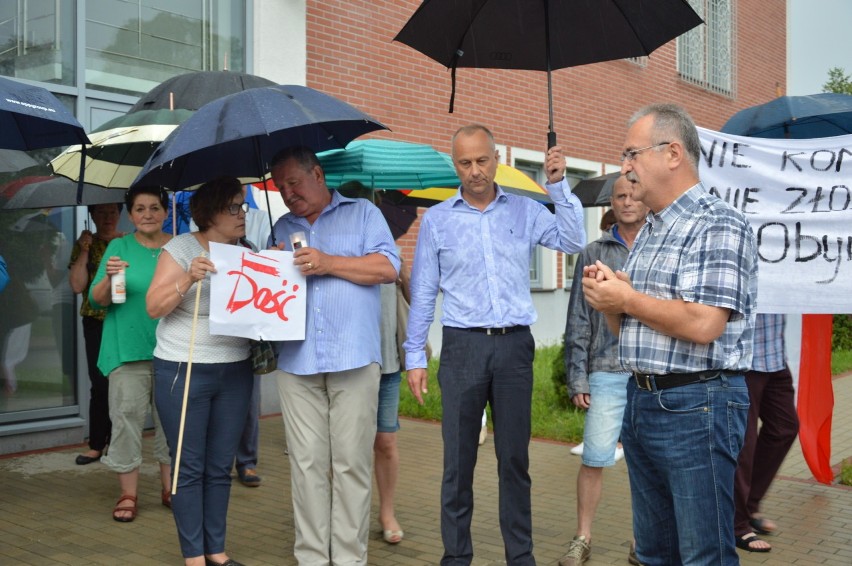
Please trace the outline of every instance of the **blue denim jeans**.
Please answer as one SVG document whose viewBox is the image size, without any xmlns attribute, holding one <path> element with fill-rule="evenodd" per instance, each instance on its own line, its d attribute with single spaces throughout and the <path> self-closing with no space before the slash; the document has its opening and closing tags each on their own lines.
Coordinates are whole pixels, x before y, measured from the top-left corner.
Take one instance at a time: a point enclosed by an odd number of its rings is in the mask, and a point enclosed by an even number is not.
<svg viewBox="0 0 852 566">
<path fill-rule="evenodd" d="M 176 492 L 172 499 L 172 509 L 178 533 L 182 554 L 185 558 L 225 552 L 226 521 L 231 483 L 231 472 L 239 440 L 245 424 L 253 385 L 253 379 L 250 361 L 208 364 L 194 363 L 192 367 L 179 472 L 175 463 L 187 364 L 154 358 L 155 401 L 168 442 L 172 459 L 172 473 L 178 475 Z"/>
<path fill-rule="evenodd" d="M 398 414 L 401 373 L 399 371 L 391 373 L 381 374 L 381 378 L 378 397 L 377 432 L 388 433 L 396 433 L 400 428 Z"/>
<path fill-rule="evenodd" d="M 636 551 L 640 562 L 648 566 L 698 566 L 739 564 L 733 533 L 734 514 L 733 485 L 738 455 L 743 441 L 749 405 L 748 391 L 743 376 L 723 377 L 714 380 L 658 391 L 641 391 L 632 378 L 628 383 L 627 400 L 622 431 L 622 440 L 628 465 L 633 507 L 633 527 L 636 540 Z"/>
<path fill-rule="evenodd" d="M 627 397 L 626 388 L 629 374 L 622 372 L 604 372 L 600 371 L 589 374 L 590 396 L 591 402 L 585 418 L 582 461 L 585 466 L 598 468 L 614 466 L 615 462 L 615 454 L 621 430 Z"/>
</svg>

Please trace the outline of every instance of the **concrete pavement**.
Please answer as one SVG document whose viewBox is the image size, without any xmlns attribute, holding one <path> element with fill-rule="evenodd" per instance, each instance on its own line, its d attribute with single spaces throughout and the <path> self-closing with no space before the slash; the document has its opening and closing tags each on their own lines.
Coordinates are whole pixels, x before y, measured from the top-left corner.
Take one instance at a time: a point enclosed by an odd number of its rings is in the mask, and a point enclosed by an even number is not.
<svg viewBox="0 0 852 566">
<path fill-rule="evenodd" d="M 78 446 L 0 458 L 0 565 L 89 565 L 182 564 L 172 513 L 160 504 L 157 467 L 150 456 L 153 438 L 147 436 L 144 443 L 146 461 L 141 470 L 138 519 L 126 525 L 111 520 L 111 510 L 118 495 L 117 478 L 102 465 L 75 466 L 73 457 L 84 448 Z M 769 538 L 774 548 L 769 554 L 740 553 L 743 564 L 852 565 L 852 487 L 820 485 L 812 480 L 796 443 L 764 503 L 764 513 L 779 523 L 779 534 Z M 382 542 L 377 519 L 377 493 L 374 498 L 368 563 L 378 566 L 438 564 L 442 552 L 439 524 L 439 494 L 441 474 L 441 440 L 439 424 L 404 419 L 400 433 L 401 473 L 397 493 L 397 516 L 405 531 L 405 540 L 395 547 Z M 232 489 L 227 550 L 233 558 L 251 566 L 294 565 L 289 465 L 284 452 L 283 426 L 279 416 L 261 420 L 261 449 L 259 469 L 264 485 L 252 490 L 235 482 Z M 553 565 L 564 552 L 575 528 L 575 484 L 580 458 L 570 455 L 566 444 L 535 440 L 530 445 L 536 559 L 540 565 Z M 603 497 L 594 526 L 592 556 L 587 565 L 627 564 L 631 516 L 626 466 L 623 461 L 605 472 Z M 496 465 L 490 436 L 481 451 L 475 480 L 474 547 L 476 566 L 505 564 L 498 522 Z M 832 464 L 852 455 L 852 377 L 835 378 L 835 408 Z"/>
</svg>

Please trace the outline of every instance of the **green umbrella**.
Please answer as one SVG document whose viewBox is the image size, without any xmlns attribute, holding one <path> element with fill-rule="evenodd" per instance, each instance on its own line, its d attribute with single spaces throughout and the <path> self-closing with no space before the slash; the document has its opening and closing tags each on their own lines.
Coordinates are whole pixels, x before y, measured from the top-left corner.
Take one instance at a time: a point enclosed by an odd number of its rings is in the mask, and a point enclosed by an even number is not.
<svg viewBox="0 0 852 566">
<path fill-rule="evenodd" d="M 84 176 L 86 183 L 109 188 L 128 188 L 155 149 L 177 126 L 194 113 L 188 110 L 178 109 L 176 110 L 144 110 L 120 116 L 105 123 L 89 135 L 92 145 L 86 149 Z M 77 145 L 67 149 L 51 161 L 53 172 L 76 181 L 79 180 L 80 166 L 81 146 Z"/>
<path fill-rule="evenodd" d="M 445 155 L 428 145 L 378 139 L 352 141 L 344 149 L 328 151 L 318 154 L 328 185 L 335 188 L 347 182 L 358 181 L 367 188 L 392 190 L 411 189 L 423 189 L 429 187 L 457 187 L 459 180 L 451 163 Z"/>
</svg>

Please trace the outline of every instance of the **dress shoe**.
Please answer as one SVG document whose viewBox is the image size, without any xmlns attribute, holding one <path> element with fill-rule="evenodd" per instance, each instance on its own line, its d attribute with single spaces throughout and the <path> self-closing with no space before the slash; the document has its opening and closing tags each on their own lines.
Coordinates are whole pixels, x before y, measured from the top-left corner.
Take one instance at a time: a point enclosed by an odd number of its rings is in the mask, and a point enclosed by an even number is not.
<svg viewBox="0 0 852 566">
<path fill-rule="evenodd" d="M 209 558 L 205 557 L 205 562 L 206 566 L 244 566 L 243 564 L 236 561 L 230 558 L 224 562 L 217 562 Z"/>
<path fill-rule="evenodd" d="M 242 471 L 238 472 L 239 481 L 245 486 L 250 487 L 258 487 L 261 485 L 262 479 L 257 473 L 255 469 L 251 468 L 247 468 Z"/>
<path fill-rule="evenodd" d="M 81 454 L 76 457 L 75 461 L 76 465 L 86 465 L 94 462 L 99 461 L 101 456 L 99 455 L 95 457 L 89 456 L 83 455 L 85 454 Z"/>
</svg>

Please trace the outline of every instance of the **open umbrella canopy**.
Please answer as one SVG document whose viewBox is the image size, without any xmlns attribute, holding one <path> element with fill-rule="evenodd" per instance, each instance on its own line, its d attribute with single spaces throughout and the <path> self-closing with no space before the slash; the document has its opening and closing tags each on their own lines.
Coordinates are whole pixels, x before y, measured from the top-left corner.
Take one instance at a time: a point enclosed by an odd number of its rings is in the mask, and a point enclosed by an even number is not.
<svg viewBox="0 0 852 566">
<path fill-rule="evenodd" d="M 805 96 L 783 96 L 766 103 L 741 110 L 732 116 L 721 129 L 722 132 L 736 135 L 765 138 L 807 139 L 845 135 L 852 133 L 852 96 L 844 94 L 827 93 Z"/>
<path fill-rule="evenodd" d="M 275 85 L 275 83 L 262 77 L 245 73 L 226 71 L 200 71 L 182 74 L 164 81 L 144 95 L 130 109 L 127 113 L 134 113 L 143 110 L 173 109 L 177 108 L 195 111 L 212 101 L 225 96 L 248 89 Z"/>
<path fill-rule="evenodd" d="M 657 48 L 703 22 L 686 0 L 588 0 L 582 1 L 534 0 L 425 0 L 394 39 L 411 47 L 451 69 L 454 83 L 456 67 L 538 70 L 548 72 L 548 91 L 550 102 L 550 140 L 554 144 L 550 71 L 562 68 L 624 58 L 648 55 Z"/>
<path fill-rule="evenodd" d="M 616 172 L 581 180 L 572 190 L 572 193 L 577 196 L 584 207 L 605 206 L 609 206 L 613 186 L 616 180 L 621 176 L 621 172 Z"/>
<path fill-rule="evenodd" d="M 544 204 L 553 204 L 545 189 L 523 172 L 508 165 L 498 164 L 495 181 L 506 193 L 529 197 Z M 385 198 L 396 204 L 411 205 L 428 207 L 445 200 L 457 193 L 457 186 L 452 188 L 433 187 L 422 190 L 402 191 L 405 196 L 396 196 L 386 193 Z"/>
<path fill-rule="evenodd" d="M 348 142 L 366 133 L 387 127 L 343 101 L 308 87 L 292 85 L 281 85 L 247 90 L 209 102 L 182 124 L 157 148 L 132 185 L 158 185 L 174 190 L 187 189 L 222 175 L 233 176 L 245 181 L 262 179 L 269 170 L 272 157 L 283 148 L 296 145 L 306 146 L 317 152 L 345 147 Z"/>
<path fill-rule="evenodd" d="M 89 141 L 82 126 L 73 115 L 54 95 L 44 88 L 23 83 L 0 76 L 0 148 L 22 150 L 28 150 L 84 143 Z"/>
<path fill-rule="evenodd" d="M 0 210 L 47 208 L 66 206 L 106 204 L 124 202 L 124 191 L 111 190 L 84 183 L 82 197 L 78 203 L 78 184 L 64 177 L 54 176 L 27 176 L 0 186 Z"/>
<path fill-rule="evenodd" d="M 331 187 L 339 187 L 346 182 L 357 181 L 368 188 L 393 190 L 408 189 L 422 189 L 430 187 L 458 187 L 459 180 L 448 157 L 428 145 L 378 139 L 354 140 L 344 149 L 327 151 L 318 155 L 324 171 L 327 184 Z"/>
<path fill-rule="evenodd" d="M 84 178 L 86 183 L 108 188 L 128 188 L 150 156 L 159 145 L 177 126 L 192 115 L 192 111 L 180 109 L 178 110 L 146 110 L 123 115 L 107 122 L 90 134 L 91 146 L 86 149 L 86 154 Z M 81 145 L 75 145 L 68 148 L 51 161 L 54 174 L 61 175 L 73 180 L 79 180 L 80 168 Z"/>
</svg>

